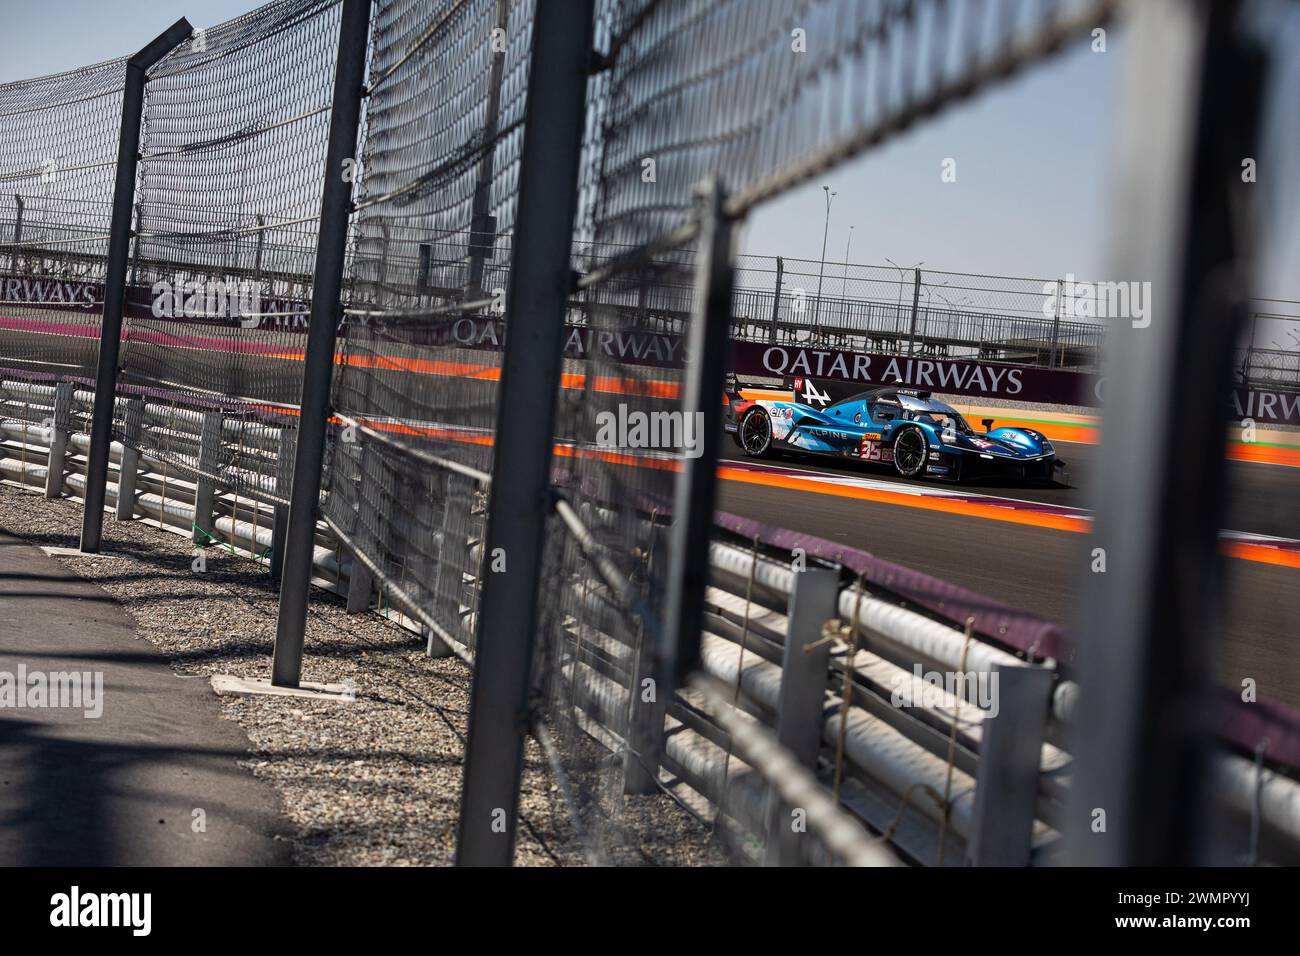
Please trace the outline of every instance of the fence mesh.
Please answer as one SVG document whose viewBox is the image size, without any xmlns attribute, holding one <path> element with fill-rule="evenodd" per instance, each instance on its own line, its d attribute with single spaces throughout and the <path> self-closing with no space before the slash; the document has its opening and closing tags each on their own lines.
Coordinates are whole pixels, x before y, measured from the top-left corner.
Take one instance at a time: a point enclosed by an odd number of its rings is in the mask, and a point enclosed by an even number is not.
<svg viewBox="0 0 1300 956">
<path fill-rule="evenodd" d="M 633 433 L 633 426 L 691 416 L 682 403 L 682 344 L 690 328 L 697 267 L 694 231 L 699 185 L 716 177 L 730 193 L 728 209 L 734 216 L 1047 52 L 1106 5 L 1050 2 L 1030 4 L 798 2 L 611 2 L 601 4 L 597 31 L 606 69 L 590 82 L 589 124 L 600 132 L 589 141 L 579 195 L 587 200 L 578 236 L 593 243 L 574 251 L 584 279 L 570 318 L 592 337 L 581 387 L 562 394 L 558 408 L 563 445 L 556 487 L 586 531 L 578 534 L 562 514 L 552 519 L 544 583 L 538 690 L 567 769 L 577 781 L 584 830 L 596 854 L 622 862 L 630 850 L 670 839 L 682 846 L 697 841 L 735 858 L 753 858 L 742 842 L 709 843 L 708 833 L 743 835 L 754 819 L 734 806 L 720 811 L 735 787 L 760 805 L 764 794 L 741 783 L 729 739 L 686 692 L 664 702 L 676 752 L 658 759 L 638 751 L 639 697 L 650 649 L 659 641 L 667 569 L 663 561 L 674 478 L 690 450 L 682 439 Z M 738 337 L 771 328 L 775 283 L 736 296 L 732 326 Z M 816 298 L 820 339 L 864 345 L 872 305 L 856 320 L 829 307 Z M 639 793 L 668 788 L 705 828 L 642 814 Z M 889 319 L 899 319 L 898 278 L 887 273 L 858 278 Z M 791 338 L 801 316 L 777 314 Z M 741 696 L 737 683 L 736 708 L 754 711 L 758 704 Z M 1016 309 L 1038 308 L 1026 292 Z M 749 627 L 750 607 L 745 603 L 741 634 Z M 926 331 L 934 334 L 939 320 L 927 316 Z M 737 286 L 751 279 L 742 266 Z"/>
<path fill-rule="evenodd" d="M 580 177 L 578 217 L 555 440 L 554 511 L 548 515 L 533 707 L 590 858 L 597 862 L 743 862 L 758 859 L 767 786 L 736 752 L 716 708 L 689 689 L 646 687 L 663 634 L 676 479 L 704 437 L 683 395 L 700 268 L 698 186 L 716 177 L 732 219 L 1050 54 L 1103 20 L 1113 4 L 1104 0 L 901 0 L 599 0 Z M 472 658 L 484 549 L 502 347 L 508 330 L 535 320 L 528 304 L 508 300 L 519 177 L 535 0 L 374 0 L 362 136 L 332 397 L 322 513 L 358 573 L 373 575 L 382 605 L 394 607 L 429 636 L 429 650 Z M 116 435 L 163 464 L 162 478 L 211 479 L 237 496 L 225 513 L 240 516 L 239 495 L 286 505 L 307 324 L 339 24 L 339 0 L 279 0 L 191 38 L 152 69 L 146 89 Z M 28 471 L 27 444 L 55 417 L 57 381 L 93 375 L 124 65 L 120 60 L 0 89 L 0 353 L 26 375 L 0 378 L 5 474 Z M 1105 321 L 1100 290 L 1085 284 L 840 262 L 737 256 L 732 338 L 1095 368 Z M 775 706 L 756 681 L 780 661 L 785 594 L 754 581 L 782 569 L 780 549 L 720 532 L 714 540 L 738 563 L 710 588 L 701 669 L 732 684 L 729 715 L 772 720 Z M 1276 385 L 1296 382 L 1294 354 L 1258 350 L 1241 356 L 1242 375 Z M 67 413 L 86 431 L 87 396 L 77 392 Z M 667 726 L 669 743 L 656 755 L 642 743 Z M 142 418 L 127 412 L 133 398 L 149 400 Z"/>
<path fill-rule="evenodd" d="M 738 257 L 737 295 L 733 304 L 733 337 L 742 340 L 790 344 L 812 342 L 848 350 L 925 354 L 1058 367 L 1097 368 L 1110 304 L 1104 293 L 1099 303 L 1097 284 L 1069 278 L 1043 279 L 957 273 L 911 267 L 783 258 L 750 255 Z"/>
<path fill-rule="evenodd" d="M 0 139 L 0 350 L 6 365 L 48 373 L 83 377 L 94 376 L 103 288 L 103 261 L 106 254 L 126 59 L 117 59 L 67 73 L 0 85 L 0 120 L 6 132 Z"/>
<path fill-rule="evenodd" d="M 333 406 L 353 426 L 337 431 L 330 445 L 325 511 L 378 570 L 381 590 L 440 639 L 470 644 L 482 552 L 485 488 L 477 472 L 490 470 L 502 338 L 510 321 L 528 321 L 527 305 L 505 302 L 516 201 L 533 3 L 490 0 L 426 3 L 409 0 L 380 0 L 374 6 L 362 187 L 356 201 L 347 302 Z M 470 470 L 451 470 L 433 462 L 452 462 Z"/>
<path fill-rule="evenodd" d="M 147 427 L 137 439 L 143 449 L 185 477 L 209 476 L 237 492 L 283 503 L 289 490 L 266 459 L 279 453 L 279 440 L 267 426 L 292 425 L 293 419 L 276 408 L 297 403 L 301 380 L 339 24 L 338 0 L 281 0 L 221 25 L 196 32 L 153 68 L 146 84 L 121 365 L 124 386 L 137 387 L 179 414 L 218 411 L 226 418 L 220 450 L 204 460 L 195 428 Z M 119 409 L 117 435 L 125 438 L 125 420 Z"/>
<path fill-rule="evenodd" d="M 974 0 L 912 0 L 900 3 L 862 3 L 857 0 L 770 0 L 758 4 L 737 0 L 691 0 L 682 3 L 616 4 L 613 33 L 617 45 L 603 167 L 606 189 L 602 217 L 617 240 L 633 245 L 676 228 L 690 208 L 692 187 L 714 174 L 724 174 L 738 213 L 842 160 L 1057 49 L 1062 39 L 1102 20 L 1110 3 L 1061 0 L 991 3 Z"/>
<path fill-rule="evenodd" d="M 590 848 L 602 861 L 622 863 L 688 851 L 711 853 L 699 827 L 682 811 L 667 812 L 658 797 L 656 770 L 639 751 L 633 721 L 651 669 L 664 613 L 674 483 L 684 456 L 703 439 L 693 418 L 683 408 L 681 338 L 690 316 L 670 315 L 649 305 L 658 286 L 690 285 L 689 247 L 653 254 L 646 252 L 606 267 L 582 289 L 582 333 L 610 345 L 591 349 L 579 382 L 562 392 L 557 410 L 559 434 L 556 492 L 574 511 L 550 517 L 537 668 L 539 701 L 553 730 L 567 772 L 578 782 L 575 801 Z M 624 795 L 625 779 L 643 779 L 639 796 Z M 633 357 L 653 350 L 663 358 L 643 363 Z M 581 521 L 577 532 L 568 515 Z"/>
</svg>

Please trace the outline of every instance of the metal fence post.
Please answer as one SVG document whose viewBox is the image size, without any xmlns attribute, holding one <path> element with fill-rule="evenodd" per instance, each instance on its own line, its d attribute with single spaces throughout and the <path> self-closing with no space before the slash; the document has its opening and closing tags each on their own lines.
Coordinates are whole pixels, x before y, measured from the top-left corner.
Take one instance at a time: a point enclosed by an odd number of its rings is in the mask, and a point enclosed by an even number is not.
<svg viewBox="0 0 1300 956">
<path fill-rule="evenodd" d="M 662 642 L 658 648 L 657 693 L 669 696 L 698 664 L 713 524 L 717 466 L 722 430 L 720 394 L 724 387 L 733 282 L 732 225 L 724 210 L 724 189 L 717 182 L 709 187 L 703 201 L 699 248 L 701 253 L 695 279 L 694 303 L 686 350 L 691 359 L 684 384 L 683 414 L 695 416 L 701 441 L 701 455 L 683 460 L 675 488 Z"/>
<path fill-rule="evenodd" d="M 448 518 L 452 514 L 468 514 L 471 510 L 470 494 L 462 494 L 466 489 L 462 478 L 449 472 L 443 472 L 438 480 L 441 487 L 440 530 L 433 534 L 437 545 L 436 566 L 429 569 L 429 576 L 433 583 L 433 591 L 435 606 L 441 603 L 446 581 L 451 581 L 453 589 L 459 589 L 461 582 L 461 562 L 451 557 L 465 542 L 452 540 Z M 422 631 L 426 639 L 426 655 L 432 659 L 453 655 L 452 648 L 432 630 L 422 624 Z M 457 599 L 453 607 L 449 601 L 444 613 L 459 614 L 459 603 Z"/>
<path fill-rule="evenodd" d="M 142 227 L 142 208 L 137 202 L 134 206 L 134 233 L 132 240 L 130 283 L 134 286 L 138 280 L 140 253 L 140 244 L 139 233 Z"/>
<path fill-rule="evenodd" d="M 140 446 L 145 406 L 144 400 L 140 398 L 128 400 L 126 407 L 122 457 L 119 473 L 115 520 L 128 521 L 134 518 L 135 495 L 139 470 Z"/>
<path fill-rule="evenodd" d="M 353 552 L 348 588 L 346 609 L 349 614 L 361 613 L 369 609 L 374 593 L 374 579 L 369 567 L 357 558 L 357 551 L 364 547 L 367 539 L 368 518 L 374 507 L 369 502 L 373 501 L 374 483 L 365 464 L 369 449 L 367 445 L 361 444 L 357 458 L 358 464 L 358 502 L 356 524 L 353 530 L 353 538 L 358 550 Z"/>
<path fill-rule="evenodd" d="M 373 576 L 370 570 L 354 553 L 352 558 L 346 602 L 346 611 L 350 614 L 363 613 L 369 609 L 373 596 Z"/>
<path fill-rule="evenodd" d="M 458 865 L 507 865 L 512 861 L 524 738 L 529 723 L 528 694 L 537 619 L 537 597 L 549 496 L 556 396 L 560 381 L 565 316 L 571 283 L 571 248 L 589 67 L 592 61 L 593 0 L 539 4 L 534 18 L 527 113 L 519 174 L 520 188 L 507 310 L 512 319 L 506 337 L 495 434 L 495 456 L 484 555 L 504 554 L 506 570 L 485 574 L 475 641 L 475 660 L 456 853 Z"/>
<path fill-rule="evenodd" d="M 255 220 L 257 228 L 253 268 L 254 276 L 254 281 L 260 284 L 263 271 L 263 259 L 266 231 L 266 216 L 257 213 Z"/>
<path fill-rule="evenodd" d="M 921 275 L 919 268 L 914 270 L 914 287 L 909 330 L 907 355 L 913 355 L 914 349 L 921 282 Z"/>
<path fill-rule="evenodd" d="M 1052 337 L 1049 358 L 1049 368 L 1056 368 L 1058 363 L 1057 353 L 1059 341 L 1060 318 L 1062 305 L 1062 298 L 1064 290 L 1063 280 L 1057 279 L 1057 291 L 1052 330 Z"/>
<path fill-rule="evenodd" d="M 106 264 L 100 343 L 87 470 L 80 549 L 86 553 L 97 553 L 100 546 L 106 486 L 111 444 L 127 264 L 131 237 L 131 225 L 145 85 L 148 70 L 193 32 L 186 18 L 182 18 L 127 60 L 122 106 L 122 114 Z"/>
<path fill-rule="evenodd" d="M 220 410 L 210 410 L 204 414 L 201 427 L 198 472 L 195 492 L 192 543 L 203 544 L 212 535 L 216 485 L 215 477 L 220 461 L 223 415 Z"/>
<path fill-rule="evenodd" d="M 782 287 L 783 283 L 783 270 L 784 266 L 783 257 L 776 256 L 776 273 L 772 317 L 769 338 L 769 344 L 776 345 L 778 340 L 778 330 Z"/>
<path fill-rule="evenodd" d="M 496 219 L 489 214 L 495 150 L 486 150 L 480 160 L 472 203 L 471 228 L 469 239 L 469 269 L 467 297 L 471 301 L 483 297 L 483 275 L 485 263 L 491 257 L 496 239 Z M 488 94 L 481 142 L 490 143 L 497 136 L 505 56 L 504 52 L 494 52 L 489 70 Z M 497 0 L 496 20 L 495 27 L 504 33 L 508 27 L 512 0 Z"/>
<path fill-rule="evenodd" d="M 1033 825 L 1036 813 L 1042 747 L 1050 708 L 1052 673 L 1045 667 L 993 665 L 991 673 L 997 682 L 993 697 L 998 707 L 996 716 L 983 721 L 975 791 L 973 834 L 967 845 L 967 863 L 977 866 L 1027 866 L 1030 861 Z"/>
<path fill-rule="evenodd" d="M 1246 37 L 1240 4 L 1148 0 L 1127 6 L 1126 42 L 1133 44 L 1121 118 L 1113 275 L 1145 284 L 1148 313 L 1115 321 L 1108 330 L 1105 421 L 1093 535 L 1080 551 L 1079 712 L 1067 845 L 1072 865 L 1137 866 L 1192 865 L 1209 857 L 1207 765 L 1215 726 L 1209 669 L 1222 628 L 1224 567 L 1217 540 L 1225 512 L 1225 453 L 1234 340 L 1245 324 L 1257 189 L 1233 174 L 1243 156 L 1256 156 L 1265 67 L 1262 51 Z M 1088 567 L 1104 555 L 1104 574 Z M 1145 421 L 1168 423 L 1153 433 Z M 1141 406 L 1144 415 L 1123 414 Z"/>
<path fill-rule="evenodd" d="M 623 789 L 625 793 L 648 794 L 658 791 L 659 752 L 661 752 L 667 701 L 667 695 L 657 693 L 656 677 L 657 657 L 655 650 L 656 635 L 642 623 L 629 693 L 627 744 L 624 756 Z M 646 570 L 646 578 L 652 588 L 666 579 L 667 536 L 656 522 L 652 527 L 652 555 Z M 656 595 L 647 595 L 651 606 L 656 606 Z M 656 691 L 647 697 L 646 692 L 652 688 Z"/>
<path fill-rule="evenodd" d="M 71 411 L 73 396 L 74 382 L 59 382 L 56 386 L 53 420 L 52 419 L 45 492 L 47 498 L 54 499 L 61 497 L 62 492 L 66 451 L 71 431 Z"/>
<path fill-rule="evenodd" d="M 343 0 L 312 293 L 290 511 L 286 531 L 272 675 L 273 685 L 295 687 L 299 685 L 329 409 L 330 392 L 352 188 L 351 166 L 355 158 L 369 31 L 370 0 Z"/>
<path fill-rule="evenodd" d="M 280 426 L 275 477 L 275 494 L 282 498 L 290 494 L 294 454 L 296 442 L 296 429 L 290 427 L 285 423 Z M 279 582 L 282 574 L 285 545 L 285 537 L 288 523 L 289 507 L 278 504 L 273 508 L 272 537 L 272 545 L 269 566 L 270 576 L 273 582 Z"/>
<path fill-rule="evenodd" d="M 814 772 L 817 768 L 826 700 L 830 644 L 820 640 L 824 623 L 838 615 L 839 571 L 826 568 L 810 568 L 794 574 L 794 586 L 788 602 L 786 635 L 782 658 L 782 674 L 778 701 L 777 740 L 805 767 Z M 768 796 L 765 865 L 795 866 L 800 864 L 797 835 L 790 824 L 790 809 L 771 791 Z"/>
</svg>

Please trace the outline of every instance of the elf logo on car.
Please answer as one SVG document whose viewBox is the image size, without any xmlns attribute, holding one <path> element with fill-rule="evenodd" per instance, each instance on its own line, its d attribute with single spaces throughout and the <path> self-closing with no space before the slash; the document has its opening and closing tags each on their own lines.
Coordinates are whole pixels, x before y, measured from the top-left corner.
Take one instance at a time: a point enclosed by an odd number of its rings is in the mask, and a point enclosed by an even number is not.
<svg viewBox="0 0 1300 956">
<path fill-rule="evenodd" d="M 829 404 L 830 398 L 828 393 L 819 392 L 812 381 L 806 382 L 803 391 L 804 400 L 809 404 L 815 404 L 824 406 Z"/>
</svg>

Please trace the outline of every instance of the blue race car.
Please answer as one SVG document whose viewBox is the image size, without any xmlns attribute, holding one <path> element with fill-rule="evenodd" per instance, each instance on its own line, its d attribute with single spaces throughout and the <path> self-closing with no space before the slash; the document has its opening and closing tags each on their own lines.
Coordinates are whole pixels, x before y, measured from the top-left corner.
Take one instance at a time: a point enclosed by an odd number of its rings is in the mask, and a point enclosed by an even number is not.
<svg viewBox="0 0 1300 956">
<path fill-rule="evenodd" d="M 992 428 L 993 419 L 983 419 L 984 433 L 976 433 L 957 410 L 920 389 L 886 386 L 862 391 L 850 384 L 797 377 L 786 382 L 794 393 L 794 401 L 744 399 L 733 381 L 727 397 L 726 426 L 745 455 L 758 458 L 774 452 L 794 452 L 889 464 L 906 479 L 929 476 L 956 481 L 987 477 L 1007 477 L 1068 483 L 1068 477 L 1050 441 L 1037 430 L 1014 427 Z"/>
</svg>

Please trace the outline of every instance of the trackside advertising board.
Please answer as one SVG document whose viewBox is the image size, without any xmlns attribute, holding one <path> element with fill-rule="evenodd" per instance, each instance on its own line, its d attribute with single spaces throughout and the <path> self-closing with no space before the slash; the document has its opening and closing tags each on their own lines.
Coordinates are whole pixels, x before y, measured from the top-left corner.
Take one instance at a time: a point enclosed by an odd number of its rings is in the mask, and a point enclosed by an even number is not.
<svg viewBox="0 0 1300 956">
<path fill-rule="evenodd" d="M 859 383 L 865 388 L 884 385 L 903 385 L 990 401 L 1006 400 L 1100 408 L 1104 399 L 1105 379 L 1092 373 L 931 356 L 854 352 L 818 347 L 733 342 L 733 369 L 739 377 L 780 378 L 790 375 Z M 1258 423 L 1300 425 L 1300 392 L 1234 386 L 1230 410 L 1233 419 L 1251 418 Z"/>
<path fill-rule="evenodd" d="M 777 379 L 799 375 L 859 384 L 863 387 L 903 385 L 988 401 L 1005 400 L 1099 408 L 1104 397 L 1104 378 L 1091 373 L 939 356 L 857 352 L 803 345 L 732 342 L 732 370 L 741 377 Z M 243 288 L 216 293 L 178 278 L 177 282 L 128 287 L 124 307 L 127 317 L 159 323 L 214 325 L 264 331 L 307 332 L 309 303 L 286 298 L 247 294 Z M 565 341 L 567 359 L 605 359 L 627 365 L 681 369 L 686 360 L 685 344 L 679 335 L 632 328 L 615 330 L 570 323 Z M 410 344 L 500 351 L 504 345 L 507 317 L 489 312 L 427 321 L 391 320 L 393 339 Z M 99 283 L 35 276 L 0 275 L 0 297 L 17 306 L 85 315 L 98 315 L 104 289 Z M 1253 419 L 1256 423 L 1300 425 L 1300 392 L 1234 386 L 1230 410 L 1233 419 Z M 53 331 L 0 310 L 0 327 L 17 331 L 48 332 Z M 340 332 L 346 336 L 349 324 L 384 326 L 385 321 L 356 316 L 341 323 Z"/>
</svg>

